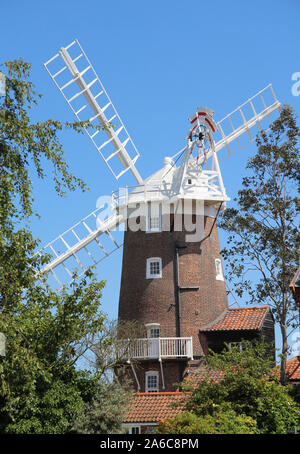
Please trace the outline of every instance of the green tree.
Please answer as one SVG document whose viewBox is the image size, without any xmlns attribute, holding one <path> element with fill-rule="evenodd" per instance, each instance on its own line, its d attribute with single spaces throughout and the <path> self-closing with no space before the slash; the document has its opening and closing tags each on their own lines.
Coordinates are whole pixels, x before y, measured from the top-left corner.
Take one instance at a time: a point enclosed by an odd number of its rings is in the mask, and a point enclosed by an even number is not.
<svg viewBox="0 0 300 454">
<path fill-rule="evenodd" d="M 227 245 L 222 252 L 227 271 L 227 279 L 233 283 L 237 295 L 246 299 L 247 303 L 269 305 L 276 321 L 280 327 L 282 340 L 281 363 L 281 383 L 284 384 L 286 380 L 285 373 L 289 332 L 296 326 L 297 320 L 295 302 L 289 289 L 289 285 L 298 265 L 299 237 L 297 226 L 299 203 L 297 187 L 299 188 L 299 149 L 297 145 L 300 134 L 292 108 L 285 105 L 278 119 L 272 124 L 269 132 L 262 132 L 257 139 L 258 150 L 254 157 L 250 158 L 247 165 L 250 175 L 244 178 L 236 200 L 236 208 L 226 209 L 218 224 L 227 232 Z"/>
<path fill-rule="evenodd" d="M 79 370 L 77 366 L 79 358 L 89 347 L 89 339 L 101 331 L 105 317 L 101 310 L 101 294 L 104 282 L 98 282 L 95 275 L 89 269 L 80 280 L 76 277 L 70 288 L 65 288 L 59 293 L 37 284 L 36 273 L 48 261 L 47 257 L 34 255 L 37 243 L 27 225 L 34 212 L 30 173 L 34 168 L 41 179 L 45 177 L 44 165 L 48 160 L 53 166 L 54 187 L 60 196 L 68 190 L 87 189 L 82 180 L 74 176 L 69 170 L 59 138 L 60 132 L 68 128 L 81 133 L 88 125 L 81 123 L 63 123 L 52 120 L 35 123 L 31 122 L 31 109 L 36 106 L 39 97 L 29 79 L 31 65 L 20 60 L 6 62 L 6 95 L 0 99 L 0 243 L 0 331 L 6 335 L 6 356 L 0 359 L 0 433 L 64 433 L 70 431 L 77 416 L 95 396 L 99 382 L 99 376 L 94 373 Z"/>
<path fill-rule="evenodd" d="M 92 275 L 88 285 L 87 278 L 73 284 L 73 292 L 64 291 L 60 294 L 36 286 L 32 275 L 32 281 L 10 308 L 2 311 L 0 319 L 0 331 L 6 334 L 6 356 L 1 359 L 0 369 L 1 383 L 0 428 L 1 432 L 26 433 L 60 433 L 71 428 L 72 421 L 84 402 L 78 387 L 76 370 L 75 366 L 81 354 L 82 339 L 101 329 L 104 317 L 99 310 L 103 282 L 98 283 Z"/>
<path fill-rule="evenodd" d="M 258 433 L 257 428 L 256 421 L 250 417 L 243 415 L 238 415 L 232 410 L 223 410 L 221 411 L 217 411 L 212 415 L 208 414 L 199 416 L 191 412 L 184 412 L 169 420 L 162 420 L 159 424 L 156 430 L 156 433 L 161 434 L 253 434 Z"/>
<path fill-rule="evenodd" d="M 41 95 L 37 94 L 31 81 L 29 80 L 31 65 L 20 59 L 4 63 L 6 70 L 6 89 L 5 96 L 0 98 L 0 203 L 1 209 L 0 222 L 3 230 L 8 221 L 29 218 L 33 212 L 32 183 L 30 177 L 30 169 L 35 169 L 39 178 L 45 178 L 44 165 L 46 161 L 50 162 L 53 167 L 52 173 L 55 189 L 59 195 L 65 194 L 67 190 L 73 191 L 78 187 L 84 190 L 88 188 L 83 181 L 71 173 L 66 161 L 64 151 L 60 142 L 59 135 L 62 130 L 70 129 L 82 133 L 88 122 L 63 122 L 49 119 L 43 122 L 32 122 L 30 114 L 32 110 L 37 104 Z M 8 224 L 9 229 L 13 226 Z"/>
<path fill-rule="evenodd" d="M 103 323 L 101 331 L 89 339 L 90 350 L 93 354 L 92 358 L 89 360 L 91 365 L 96 371 L 100 379 L 96 392 L 91 402 L 87 402 L 75 421 L 73 430 L 78 433 L 97 433 L 101 434 L 108 433 L 112 434 L 117 433 L 124 433 L 125 429 L 121 428 L 126 412 L 133 401 L 133 393 L 134 387 L 132 382 L 128 377 L 128 365 L 127 361 L 130 356 L 130 352 L 135 345 L 136 339 L 145 337 L 145 326 L 135 321 L 106 320 Z M 136 362 L 135 367 L 139 367 Z"/>
<path fill-rule="evenodd" d="M 290 394 L 292 397 L 298 404 L 300 407 L 300 388 L 297 384 L 290 387 Z"/>
<path fill-rule="evenodd" d="M 124 429 L 121 426 L 132 399 L 133 395 L 130 387 L 125 386 L 124 384 L 120 385 L 117 381 L 107 382 L 99 380 L 95 394 L 92 400 L 86 403 L 81 412 L 79 412 L 74 423 L 73 431 L 77 433 L 90 434 L 115 434 L 124 433 Z"/>
<path fill-rule="evenodd" d="M 195 386 L 195 382 L 187 383 L 184 387 L 185 392 L 189 392 L 185 408 L 188 414 L 184 416 L 178 416 L 160 426 L 159 430 L 177 430 L 179 434 L 181 430 L 187 430 L 190 421 L 197 433 L 286 433 L 289 428 L 300 427 L 300 407 L 290 394 L 287 386 L 282 386 L 275 378 L 272 360 L 268 358 L 270 346 L 266 344 L 252 343 L 244 341 L 242 352 L 237 346 L 218 354 L 213 353 L 207 356 L 205 367 L 206 376 Z M 214 381 L 212 371 L 220 371 L 220 381 Z M 192 418 L 189 414 L 195 415 Z"/>
</svg>

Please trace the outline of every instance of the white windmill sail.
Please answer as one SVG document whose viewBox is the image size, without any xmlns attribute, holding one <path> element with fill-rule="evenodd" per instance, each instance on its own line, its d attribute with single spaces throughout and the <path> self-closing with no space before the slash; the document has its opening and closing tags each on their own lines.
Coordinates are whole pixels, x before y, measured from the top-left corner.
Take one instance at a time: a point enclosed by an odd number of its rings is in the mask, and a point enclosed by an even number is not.
<svg viewBox="0 0 300 454">
<path fill-rule="evenodd" d="M 86 132 L 114 176 L 117 180 L 129 170 L 140 185 L 143 180 L 135 166 L 136 161 L 140 155 L 117 112 L 102 83 L 96 73 L 91 63 L 77 40 L 76 40 L 61 50 L 44 64 L 45 67 L 61 93 L 67 102 L 76 117 L 80 121 L 88 121 L 96 127 L 86 128 Z M 97 125 L 102 127 L 97 129 Z"/>
<path fill-rule="evenodd" d="M 37 278 L 42 282 L 45 280 L 44 275 L 47 274 L 53 277 L 59 287 L 69 283 L 73 278 L 73 274 L 76 269 L 77 275 L 80 276 L 91 266 L 96 265 L 123 245 L 112 233 L 124 220 L 121 215 L 113 214 L 105 220 L 101 221 L 100 216 L 102 208 L 98 208 L 45 246 L 36 254 L 41 255 L 46 254 L 50 256 L 50 262 L 39 271 Z"/>
<path fill-rule="evenodd" d="M 230 156 L 241 150 L 256 139 L 257 133 L 263 130 L 267 131 L 270 127 L 274 118 L 272 115 L 275 112 L 280 110 L 281 104 L 277 99 L 271 84 L 264 88 L 217 123 L 219 136 L 221 136 L 219 140 L 215 140 L 215 151 L 219 154 L 219 161 L 222 162 Z M 207 157 L 212 155 L 211 149 Z M 225 154 L 218 153 L 223 150 Z"/>
</svg>

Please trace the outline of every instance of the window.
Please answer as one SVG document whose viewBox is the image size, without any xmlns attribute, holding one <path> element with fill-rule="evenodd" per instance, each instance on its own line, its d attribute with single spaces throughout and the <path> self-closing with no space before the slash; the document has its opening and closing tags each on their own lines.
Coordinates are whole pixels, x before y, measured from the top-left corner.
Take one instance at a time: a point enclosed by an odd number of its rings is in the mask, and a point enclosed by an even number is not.
<svg viewBox="0 0 300 454">
<path fill-rule="evenodd" d="M 161 232 L 161 205 L 157 205 L 151 206 L 149 203 L 148 207 L 147 222 L 146 231 L 149 233 L 157 232 Z"/>
<path fill-rule="evenodd" d="M 127 426 L 127 430 L 126 433 L 129 434 L 141 434 L 141 427 L 139 426 Z"/>
<path fill-rule="evenodd" d="M 188 184 L 191 185 L 192 183 L 192 179 L 190 178 L 188 178 Z"/>
<path fill-rule="evenodd" d="M 149 332 L 149 336 L 147 337 L 152 338 L 159 338 L 160 336 L 160 329 L 158 328 L 152 328 Z"/>
<path fill-rule="evenodd" d="M 157 278 L 161 278 L 162 276 L 162 263 L 161 258 L 155 257 L 147 259 L 146 270 L 146 278 L 148 279 Z"/>
<path fill-rule="evenodd" d="M 152 231 L 159 231 L 160 229 L 160 220 L 159 216 L 154 216 L 156 217 L 150 217 L 149 222 L 149 230 Z"/>
<path fill-rule="evenodd" d="M 147 330 L 147 338 L 150 339 L 155 339 L 160 337 L 160 324 L 158 323 L 147 323 L 145 326 Z"/>
<path fill-rule="evenodd" d="M 224 281 L 224 278 L 222 268 L 222 264 L 220 259 L 215 259 L 216 273 L 216 280 L 220 280 Z"/>
<path fill-rule="evenodd" d="M 150 371 L 146 372 L 146 381 L 145 392 L 158 392 L 159 390 L 159 372 L 157 371 Z"/>
</svg>

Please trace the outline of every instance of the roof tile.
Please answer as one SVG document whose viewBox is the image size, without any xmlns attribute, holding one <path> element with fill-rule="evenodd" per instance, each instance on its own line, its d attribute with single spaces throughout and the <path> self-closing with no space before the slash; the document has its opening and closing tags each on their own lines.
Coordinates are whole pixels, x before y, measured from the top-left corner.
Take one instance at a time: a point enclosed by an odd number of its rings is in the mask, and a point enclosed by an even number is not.
<svg viewBox="0 0 300 454">
<path fill-rule="evenodd" d="M 259 307 L 235 308 L 228 309 L 226 313 L 224 318 L 208 326 L 207 326 L 200 330 L 204 332 L 213 331 L 220 331 L 243 330 L 256 330 L 260 328 L 263 321 L 265 317 L 270 310 L 268 306 L 263 306 Z"/>
<path fill-rule="evenodd" d="M 286 365 L 286 373 L 289 380 L 293 381 L 295 380 L 300 381 L 300 356 L 297 356 L 287 360 Z"/>
<path fill-rule="evenodd" d="M 155 392 L 151 393 L 136 393 L 133 405 L 129 410 L 124 423 L 137 422 L 158 422 L 165 418 L 170 418 L 176 416 L 182 409 L 186 399 L 186 395 L 181 392 Z M 175 407 L 170 404 L 178 402 L 178 406 Z"/>
</svg>

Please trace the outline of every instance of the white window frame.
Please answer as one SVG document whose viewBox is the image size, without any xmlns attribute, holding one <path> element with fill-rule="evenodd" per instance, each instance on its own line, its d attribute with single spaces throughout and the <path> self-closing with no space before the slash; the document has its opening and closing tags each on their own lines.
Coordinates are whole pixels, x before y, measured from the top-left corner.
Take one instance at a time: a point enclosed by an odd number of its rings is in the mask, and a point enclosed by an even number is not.
<svg viewBox="0 0 300 454">
<path fill-rule="evenodd" d="M 130 434 L 141 434 L 141 427 L 139 426 L 132 426 L 129 431 Z"/>
<path fill-rule="evenodd" d="M 148 204 L 147 210 L 146 225 L 146 233 L 156 233 L 161 232 L 162 218 L 162 209 L 160 204 L 154 211 L 154 207 L 151 211 L 151 204 Z M 158 226 L 156 227 L 151 227 L 151 219 L 158 219 Z"/>
<path fill-rule="evenodd" d="M 152 339 L 159 338 L 160 336 L 160 324 L 158 323 L 148 323 L 145 325 L 147 332 L 147 337 L 148 339 Z M 159 332 L 159 336 L 153 336 L 154 332 L 154 331 Z"/>
<path fill-rule="evenodd" d="M 148 258 L 146 264 L 146 278 L 149 279 L 162 278 L 162 259 L 159 257 L 150 257 L 152 258 Z M 155 263 L 159 262 L 159 273 L 152 274 L 151 271 L 151 263 Z"/>
<path fill-rule="evenodd" d="M 145 374 L 145 392 L 159 392 L 159 372 L 157 371 L 147 371 Z M 148 378 L 152 376 L 152 377 L 156 377 L 157 383 L 157 387 L 156 389 L 152 388 L 149 388 L 148 383 Z"/>
<path fill-rule="evenodd" d="M 127 434 L 141 434 L 141 425 L 137 424 L 133 424 L 129 425 L 130 424 L 124 424 L 123 426 L 125 429 Z"/>
<path fill-rule="evenodd" d="M 154 433 L 155 428 L 157 427 L 157 423 L 153 423 L 145 422 L 140 424 L 139 422 L 135 423 L 123 423 L 122 426 L 125 430 L 127 434 L 132 434 L 132 429 L 134 429 L 135 428 L 140 430 L 140 435 L 142 432 L 142 426 L 144 426 L 146 430 L 145 433 L 145 434 L 149 434 Z M 153 430 L 149 431 L 150 427 Z"/>
<path fill-rule="evenodd" d="M 219 280 L 224 281 L 223 269 L 222 268 L 222 263 L 221 259 L 217 258 L 215 259 L 216 275 L 216 280 Z"/>
</svg>

